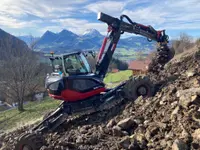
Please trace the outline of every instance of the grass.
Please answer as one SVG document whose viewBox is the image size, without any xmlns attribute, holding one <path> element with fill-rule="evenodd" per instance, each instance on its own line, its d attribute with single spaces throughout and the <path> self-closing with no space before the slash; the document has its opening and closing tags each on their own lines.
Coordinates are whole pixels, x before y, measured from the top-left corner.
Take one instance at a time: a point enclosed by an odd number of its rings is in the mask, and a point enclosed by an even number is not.
<svg viewBox="0 0 200 150">
<path fill-rule="evenodd" d="M 132 75 L 132 71 L 130 70 L 125 70 L 127 71 L 122 71 L 115 73 L 111 73 L 107 74 L 106 79 L 105 77 L 104 81 L 106 84 L 109 83 L 116 83 L 127 80 Z"/>
<path fill-rule="evenodd" d="M 10 131 L 19 127 L 33 123 L 34 123 L 42 119 L 45 113 L 46 113 L 51 110 L 56 108 L 59 105 L 60 101 L 53 100 L 49 98 L 44 98 L 46 99 L 40 102 L 30 102 L 24 106 L 25 110 L 24 112 L 20 112 L 16 109 L 8 110 L 0 113 L 0 130 L 6 132 L 6 131 Z"/>
</svg>

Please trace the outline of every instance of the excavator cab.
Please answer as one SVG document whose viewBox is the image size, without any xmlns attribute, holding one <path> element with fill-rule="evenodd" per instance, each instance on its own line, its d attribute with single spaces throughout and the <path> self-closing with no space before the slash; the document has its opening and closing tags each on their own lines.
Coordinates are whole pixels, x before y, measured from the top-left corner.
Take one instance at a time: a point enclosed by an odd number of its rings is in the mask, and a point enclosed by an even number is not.
<svg viewBox="0 0 200 150">
<path fill-rule="evenodd" d="M 82 100 L 105 91 L 105 84 L 100 80 L 96 74 L 92 73 L 91 68 L 87 60 L 86 56 L 89 53 L 85 52 L 74 52 L 72 53 L 71 53 L 55 56 L 52 55 L 50 58 L 53 70 L 53 72 L 46 77 L 45 86 L 49 93 L 50 97 L 66 101 L 75 101 Z"/>
<path fill-rule="evenodd" d="M 63 73 L 65 75 L 63 76 L 76 75 L 80 75 L 92 73 L 91 70 L 91 68 L 84 53 L 80 52 L 73 52 L 75 53 L 61 54 L 63 55 L 51 56 L 49 59 L 51 60 L 51 64 L 53 69 L 53 73 L 59 72 L 59 71 Z"/>
</svg>

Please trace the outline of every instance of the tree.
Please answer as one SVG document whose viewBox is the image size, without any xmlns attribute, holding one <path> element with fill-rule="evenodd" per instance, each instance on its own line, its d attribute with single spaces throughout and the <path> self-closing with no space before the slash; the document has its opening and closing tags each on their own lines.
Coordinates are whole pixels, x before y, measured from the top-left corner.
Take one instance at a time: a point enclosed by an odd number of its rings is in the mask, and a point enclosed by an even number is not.
<svg viewBox="0 0 200 150">
<path fill-rule="evenodd" d="M 5 61 L 1 69 L 1 82 L 4 83 L 0 85 L 1 86 L 1 90 L 8 98 L 12 99 L 13 102 L 17 102 L 18 104 L 18 108 L 19 112 L 24 110 L 23 105 L 25 98 L 25 96 L 29 94 L 30 92 L 35 91 L 38 89 L 41 83 L 42 73 L 42 69 L 39 63 L 36 58 L 35 54 L 27 50 L 22 56 L 18 57 L 10 56 L 10 61 Z"/>
<path fill-rule="evenodd" d="M 176 54 L 181 53 L 188 50 L 189 49 L 194 46 L 194 43 L 192 41 L 192 37 L 184 33 L 181 33 L 179 38 L 176 40 L 172 42 L 172 48 L 175 50 Z"/>
<path fill-rule="evenodd" d="M 116 58 L 112 58 L 112 60 L 109 66 L 110 71 L 112 69 L 126 70 L 128 69 L 128 63 L 127 63 L 124 61 L 120 60 Z"/>
<path fill-rule="evenodd" d="M 35 38 L 30 34 L 29 37 L 29 41 L 30 39 L 28 46 L 30 49 L 30 50 L 34 51 L 36 49 L 38 40 Z"/>
</svg>

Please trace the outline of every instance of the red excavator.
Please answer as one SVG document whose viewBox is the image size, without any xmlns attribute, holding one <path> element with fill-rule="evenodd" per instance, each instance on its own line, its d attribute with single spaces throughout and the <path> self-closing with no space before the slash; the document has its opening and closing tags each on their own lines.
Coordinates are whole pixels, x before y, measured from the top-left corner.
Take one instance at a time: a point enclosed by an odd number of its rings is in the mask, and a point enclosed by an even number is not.
<svg viewBox="0 0 200 150">
<path fill-rule="evenodd" d="M 93 73 L 87 60 L 86 55 L 94 53 L 90 52 L 79 51 L 61 55 L 54 55 L 53 53 L 50 59 L 52 63 L 53 72 L 46 77 L 45 85 L 50 97 L 63 101 L 57 109 L 44 117 L 43 121 L 36 126 L 29 132 L 23 135 L 19 138 L 15 147 L 16 150 L 38 150 L 45 144 L 41 134 L 54 131 L 67 120 L 67 117 L 75 115 L 85 115 L 111 108 L 126 100 L 135 100 L 138 96 L 149 97 L 155 95 L 155 86 L 147 76 L 130 77 L 130 79 L 111 89 L 106 88 L 103 80 L 107 72 L 111 60 L 121 35 L 125 32 L 137 34 L 147 37 L 148 41 L 155 40 L 158 44 L 158 51 L 155 59 L 149 68 L 154 72 L 161 68 L 173 57 L 174 53 L 167 47 L 168 37 L 165 33 L 165 30 L 156 31 L 152 26 L 145 26 L 132 21 L 128 16 L 122 15 L 119 19 L 100 12 L 97 19 L 108 24 L 108 31 L 107 35 L 104 39 L 98 57 L 96 65 L 96 69 Z M 124 21 L 125 18 L 128 21 Z"/>
</svg>

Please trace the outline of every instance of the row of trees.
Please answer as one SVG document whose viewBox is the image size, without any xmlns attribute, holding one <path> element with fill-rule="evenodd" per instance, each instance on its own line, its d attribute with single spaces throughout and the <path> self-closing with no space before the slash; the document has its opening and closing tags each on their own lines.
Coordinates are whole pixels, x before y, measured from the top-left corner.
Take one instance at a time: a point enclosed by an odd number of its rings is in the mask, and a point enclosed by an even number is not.
<svg viewBox="0 0 200 150">
<path fill-rule="evenodd" d="M 109 67 L 111 69 L 125 70 L 129 69 L 128 68 L 128 63 L 119 59 L 115 58 L 113 58 Z"/>
</svg>

